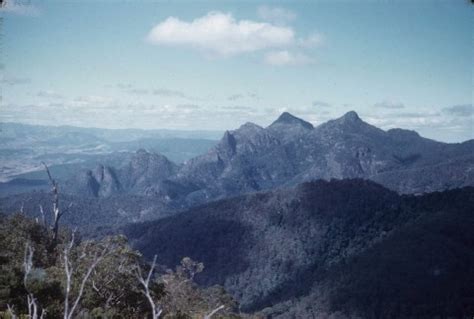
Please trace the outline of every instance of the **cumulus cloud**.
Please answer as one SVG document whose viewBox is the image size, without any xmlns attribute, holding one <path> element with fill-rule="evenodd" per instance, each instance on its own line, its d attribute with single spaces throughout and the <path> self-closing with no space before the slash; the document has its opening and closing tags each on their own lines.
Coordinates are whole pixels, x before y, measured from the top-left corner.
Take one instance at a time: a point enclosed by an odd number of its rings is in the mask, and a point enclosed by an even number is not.
<svg viewBox="0 0 474 319">
<path fill-rule="evenodd" d="M 295 34 L 292 28 L 276 25 L 266 22 L 257 22 L 249 20 L 241 20 L 237 21 L 230 13 L 224 13 L 216 11 L 209 13 L 190 22 L 184 21 L 174 17 L 170 17 L 153 27 L 146 37 L 151 44 L 162 45 L 189 47 L 200 50 L 226 56 L 258 51 L 268 49 L 280 48 L 289 46 L 295 43 Z"/>
<path fill-rule="evenodd" d="M 456 105 L 448 107 L 442 109 L 443 112 L 450 115 L 464 117 L 464 116 L 468 117 L 474 115 L 474 106 L 471 104 L 465 104 L 461 105 Z"/>
<path fill-rule="evenodd" d="M 299 65 L 303 65 L 310 64 L 314 62 L 311 58 L 301 53 L 293 53 L 286 50 L 279 51 L 272 51 L 266 54 L 263 61 L 267 64 L 276 66 Z"/>
<path fill-rule="evenodd" d="M 374 104 L 374 107 L 378 108 L 393 109 L 400 109 L 405 108 L 405 105 L 403 103 L 391 101 L 386 100 Z"/>
<path fill-rule="evenodd" d="M 262 20 L 267 21 L 278 24 L 281 23 L 287 23 L 292 21 L 296 19 L 296 14 L 292 11 L 281 7 L 261 6 L 257 8 L 257 14 Z"/>
</svg>

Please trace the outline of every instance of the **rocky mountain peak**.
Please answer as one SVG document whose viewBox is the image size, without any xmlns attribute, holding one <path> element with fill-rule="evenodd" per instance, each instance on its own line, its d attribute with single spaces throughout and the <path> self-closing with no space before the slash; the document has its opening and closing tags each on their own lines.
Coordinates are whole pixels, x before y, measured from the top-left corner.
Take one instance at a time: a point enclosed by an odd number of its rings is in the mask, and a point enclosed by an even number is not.
<svg viewBox="0 0 474 319">
<path fill-rule="evenodd" d="M 349 111 L 340 118 L 339 119 L 340 122 L 348 123 L 352 123 L 363 122 L 355 111 Z"/>
<path fill-rule="evenodd" d="M 243 139 L 247 139 L 251 138 L 256 135 L 257 135 L 263 131 L 265 130 L 260 126 L 251 122 L 247 122 L 239 127 L 239 128 L 230 132 L 235 138 L 239 141 Z"/>
<path fill-rule="evenodd" d="M 277 125 L 299 125 L 307 129 L 313 129 L 313 125 L 312 124 L 301 119 L 293 115 L 288 112 L 283 112 L 278 118 L 278 119 L 271 124 L 270 127 L 273 127 Z"/>
<path fill-rule="evenodd" d="M 246 123 L 240 126 L 239 130 L 261 130 L 262 128 L 262 127 L 254 123 L 250 122 L 246 122 Z"/>
<path fill-rule="evenodd" d="M 221 158 L 229 159 L 230 158 L 235 154 L 236 150 L 236 144 L 237 144 L 236 140 L 234 136 L 231 132 L 227 131 L 226 131 L 223 137 L 220 142 L 217 146 L 217 152 Z"/>
<path fill-rule="evenodd" d="M 361 119 L 355 111 L 351 111 L 334 120 L 331 120 L 318 126 L 318 129 L 321 129 L 325 131 L 332 132 L 348 131 L 355 132 L 366 135 L 374 135 L 372 134 L 381 135 L 386 133 L 380 129 L 365 122 Z"/>
</svg>

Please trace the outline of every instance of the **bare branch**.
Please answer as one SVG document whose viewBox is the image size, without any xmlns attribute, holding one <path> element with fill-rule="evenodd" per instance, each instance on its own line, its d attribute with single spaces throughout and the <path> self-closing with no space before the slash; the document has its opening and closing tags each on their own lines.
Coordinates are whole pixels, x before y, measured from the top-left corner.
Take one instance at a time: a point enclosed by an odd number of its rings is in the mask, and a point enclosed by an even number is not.
<svg viewBox="0 0 474 319">
<path fill-rule="evenodd" d="M 73 318 L 73 314 L 79 303 L 84 291 L 85 286 L 92 272 L 100 261 L 101 261 L 104 255 L 103 254 L 99 255 L 95 254 L 94 257 L 93 261 L 89 267 L 81 282 L 81 283 L 78 294 L 74 303 L 72 307 L 71 308 L 68 318 L 69 319 Z"/>
<path fill-rule="evenodd" d="M 11 304 L 7 304 L 7 311 L 10 315 L 11 319 L 17 319 L 17 317 L 12 306 L 9 305 Z"/>
<path fill-rule="evenodd" d="M 46 226 L 46 222 L 44 210 L 42 205 L 40 203 L 39 207 L 41 219 L 41 222 L 43 226 Z"/>
<path fill-rule="evenodd" d="M 144 289 L 140 291 L 145 295 L 152 309 L 152 318 L 157 319 L 161 316 L 162 310 L 158 303 L 154 301 L 150 289 L 149 284 L 156 266 L 157 255 L 155 255 L 151 266 L 146 278 L 143 278 L 140 265 L 137 262 L 135 269 L 135 275 L 139 282 Z"/>
<path fill-rule="evenodd" d="M 211 311 L 209 314 L 205 315 L 203 319 L 209 319 L 215 314 L 219 311 L 225 308 L 224 305 L 222 305 L 218 307 Z"/>
<path fill-rule="evenodd" d="M 29 291 L 28 286 L 28 278 L 33 268 L 33 258 L 34 250 L 32 246 L 27 242 L 25 249 L 24 261 L 23 265 L 25 274 L 23 279 L 24 283 L 25 290 L 27 291 L 27 298 L 28 312 L 29 318 L 34 319 L 38 319 L 38 315 L 39 307 L 36 299 L 33 293 Z M 42 318 L 45 312 L 44 310 L 41 310 L 40 318 Z"/>
<path fill-rule="evenodd" d="M 43 166 L 44 166 L 48 176 L 48 178 L 50 182 L 52 190 L 51 190 L 53 197 L 53 219 L 54 217 L 52 229 L 53 233 L 53 237 L 52 248 L 55 248 L 57 244 L 58 233 L 59 229 L 59 221 L 62 216 L 65 212 L 61 212 L 59 204 L 59 191 L 57 182 L 53 178 L 47 165 L 43 162 L 42 161 Z"/>
<path fill-rule="evenodd" d="M 23 279 L 25 288 L 27 288 L 27 280 L 30 273 L 32 269 L 33 263 L 33 256 L 34 250 L 29 243 L 27 243 L 25 249 L 24 259 L 23 266 L 25 274 Z"/>
<path fill-rule="evenodd" d="M 69 305 L 69 299 L 71 290 L 72 280 L 74 269 L 69 257 L 69 255 L 74 243 L 74 232 L 73 232 L 71 241 L 69 245 L 67 245 L 64 251 L 64 261 L 66 277 L 66 291 L 65 296 L 64 315 L 64 319 L 71 319 L 82 298 L 84 292 L 85 286 L 94 270 L 100 262 L 107 254 L 109 249 L 109 245 L 106 245 L 99 253 L 97 252 L 95 253 L 89 266 L 88 267 L 86 272 L 82 278 L 80 285 L 79 290 L 72 306 Z"/>
<path fill-rule="evenodd" d="M 68 318 L 69 310 L 69 298 L 71 287 L 72 276 L 73 268 L 72 270 L 72 265 L 69 260 L 69 253 L 72 248 L 74 244 L 75 235 L 75 231 L 73 231 L 71 237 L 70 243 L 64 247 L 64 263 L 66 278 L 66 286 L 65 297 L 64 308 L 65 306 L 64 314 L 64 318 L 66 319 Z"/>
</svg>

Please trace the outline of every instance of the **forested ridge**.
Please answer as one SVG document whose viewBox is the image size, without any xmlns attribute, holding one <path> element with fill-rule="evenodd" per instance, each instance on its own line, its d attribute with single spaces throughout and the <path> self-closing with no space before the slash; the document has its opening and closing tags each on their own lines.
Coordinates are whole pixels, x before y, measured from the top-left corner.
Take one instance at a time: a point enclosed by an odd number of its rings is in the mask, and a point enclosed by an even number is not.
<svg viewBox="0 0 474 319">
<path fill-rule="evenodd" d="M 208 267 L 197 280 L 204 286 L 219 284 L 236 297 L 244 311 L 262 313 L 271 318 L 325 318 L 332 315 L 342 318 L 465 318 L 474 312 L 474 231 L 474 189 L 470 187 L 416 196 L 398 194 L 370 181 L 358 180 L 321 180 L 299 185 L 295 188 L 242 196 L 207 204 L 168 218 L 127 226 L 123 230 L 135 247 L 149 258 L 158 253 L 163 264 L 174 265 L 184 255 L 204 262 Z"/>
</svg>

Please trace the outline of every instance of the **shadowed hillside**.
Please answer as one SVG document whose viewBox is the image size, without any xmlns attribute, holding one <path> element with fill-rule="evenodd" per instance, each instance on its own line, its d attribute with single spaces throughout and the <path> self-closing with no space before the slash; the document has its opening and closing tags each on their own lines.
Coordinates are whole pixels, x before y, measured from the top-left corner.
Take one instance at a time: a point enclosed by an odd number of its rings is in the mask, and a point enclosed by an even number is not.
<svg viewBox="0 0 474 319">
<path fill-rule="evenodd" d="M 132 225 L 124 229 L 136 247 L 147 256 L 158 254 L 164 264 L 173 264 L 184 255 L 206 262 L 207 270 L 197 279 L 204 285 L 223 284 L 239 301 L 246 311 L 264 310 L 266 314 L 306 317 L 313 312 L 358 315 L 364 318 L 397 317 L 430 318 L 442 308 L 448 316 L 471 313 L 474 292 L 467 279 L 473 276 L 474 256 L 471 248 L 474 244 L 473 227 L 474 189 L 468 188 L 420 196 L 400 196 L 374 183 L 360 180 L 320 181 L 300 185 L 291 190 L 256 194 L 215 202 L 159 221 Z"/>
</svg>

